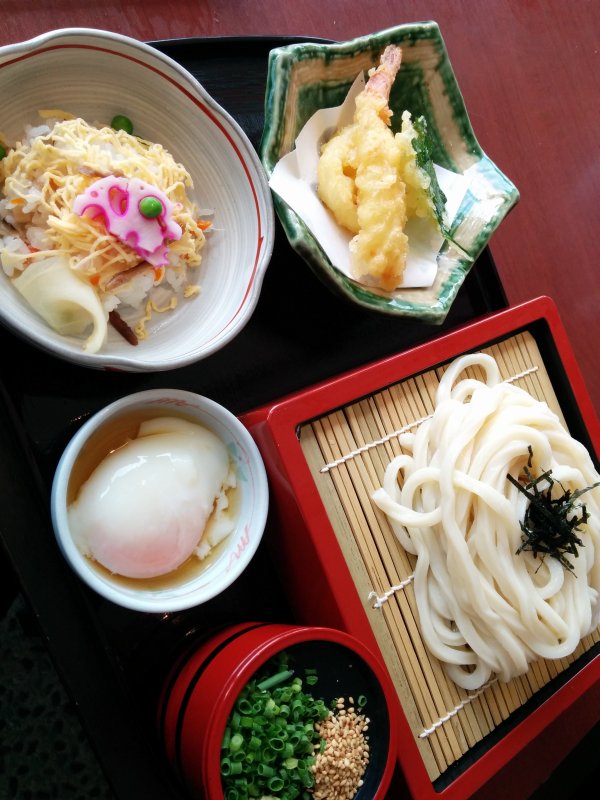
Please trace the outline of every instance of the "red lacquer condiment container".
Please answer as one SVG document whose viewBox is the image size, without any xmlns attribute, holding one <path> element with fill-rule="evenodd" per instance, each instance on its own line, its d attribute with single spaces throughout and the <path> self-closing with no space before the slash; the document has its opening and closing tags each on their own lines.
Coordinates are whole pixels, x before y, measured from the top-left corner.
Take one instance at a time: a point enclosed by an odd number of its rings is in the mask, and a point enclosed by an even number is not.
<svg viewBox="0 0 600 800">
<path fill-rule="evenodd" d="M 227 723 L 236 700 L 245 685 L 262 666 L 283 651 L 289 655 L 291 667 L 302 677 L 305 669 L 315 669 L 319 678 L 311 693 L 329 702 L 338 697 L 367 698 L 364 713 L 370 719 L 369 730 L 370 759 L 356 800 L 383 800 L 392 777 L 397 753 L 398 700 L 389 675 L 372 652 L 349 634 L 330 628 L 249 622 L 222 629 L 205 640 L 179 660 L 165 681 L 158 711 L 159 735 L 170 763 L 193 799 L 224 800 L 220 774 L 221 744 Z"/>
</svg>

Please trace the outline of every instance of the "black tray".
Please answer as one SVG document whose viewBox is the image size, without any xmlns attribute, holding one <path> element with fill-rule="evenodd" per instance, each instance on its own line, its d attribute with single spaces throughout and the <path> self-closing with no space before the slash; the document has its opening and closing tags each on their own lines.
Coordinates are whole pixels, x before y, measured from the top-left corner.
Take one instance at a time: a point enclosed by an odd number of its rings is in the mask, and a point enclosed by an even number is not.
<svg viewBox="0 0 600 800">
<path fill-rule="evenodd" d="M 77 708 L 117 799 L 168 800 L 185 796 L 165 763 L 155 736 L 154 716 L 160 682 L 182 643 L 216 625 L 247 619 L 293 620 L 265 542 L 245 573 L 229 590 L 202 608 L 179 614 L 145 615 L 116 607 L 87 588 L 67 566 L 55 542 L 49 515 L 49 493 L 54 470 L 65 444 L 89 415 L 121 396 L 144 389 L 166 386 L 191 390 L 211 398 L 238 414 L 357 366 L 400 351 L 508 305 L 488 248 L 484 251 L 466 279 L 443 326 L 433 326 L 385 316 L 356 307 L 330 293 L 291 248 L 278 222 L 274 252 L 256 311 L 243 332 L 223 350 L 194 365 L 166 373 L 132 374 L 89 370 L 48 356 L 5 329 L 0 329 L 0 346 L 18 368 L 3 367 L 0 376 L 0 445 L 3 456 L 0 471 L 4 491 L 0 535 L 23 590 L 39 622 L 53 660 Z M 175 39 L 152 44 L 190 70 L 240 124 L 258 150 L 263 126 L 263 107 L 268 53 L 272 48 L 298 40 L 287 37 Z"/>
</svg>

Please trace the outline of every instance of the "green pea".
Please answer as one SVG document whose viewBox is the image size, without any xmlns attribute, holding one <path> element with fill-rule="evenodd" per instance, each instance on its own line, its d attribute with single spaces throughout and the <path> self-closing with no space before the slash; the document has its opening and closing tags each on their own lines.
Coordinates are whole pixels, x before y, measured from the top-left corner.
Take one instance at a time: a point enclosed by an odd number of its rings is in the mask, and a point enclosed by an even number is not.
<svg viewBox="0 0 600 800">
<path fill-rule="evenodd" d="M 129 134 L 132 134 L 133 130 L 133 123 L 127 116 L 123 115 L 116 115 L 111 122 L 111 127 L 116 130 L 123 130 Z"/>
<path fill-rule="evenodd" d="M 139 201 L 139 211 L 144 217 L 152 219 L 157 217 L 164 212 L 162 203 L 156 197 L 150 196 L 146 196 Z"/>
<path fill-rule="evenodd" d="M 4 158 L 5 157 L 7 152 L 4 146 L 0 144 L 0 160 Z"/>
</svg>

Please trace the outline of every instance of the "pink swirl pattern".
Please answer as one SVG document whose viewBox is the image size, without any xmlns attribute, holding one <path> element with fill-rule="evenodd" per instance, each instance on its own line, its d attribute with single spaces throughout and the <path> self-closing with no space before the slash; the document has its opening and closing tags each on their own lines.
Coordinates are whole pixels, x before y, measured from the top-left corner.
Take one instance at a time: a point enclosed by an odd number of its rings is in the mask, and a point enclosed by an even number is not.
<svg viewBox="0 0 600 800">
<path fill-rule="evenodd" d="M 161 266 L 169 263 L 168 254 L 168 241 L 179 240 L 183 230 L 173 218 L 175 206 L 160 189 L 137 178 L 128 179 L 123 177 L 108 176 L 93 183 L 81 194 L 76 197 L 73 206 L 73 211 L 81 216 L 85 215 L 92 218 L 102 217 L 108 231 L 134 250 L 138 255 L 154 266 Z M 149 218 L 140 213 L 139 203 L 146 197 L 156 198 L 161 204 L 164 211 L 156 217 Z"/>
</svg>

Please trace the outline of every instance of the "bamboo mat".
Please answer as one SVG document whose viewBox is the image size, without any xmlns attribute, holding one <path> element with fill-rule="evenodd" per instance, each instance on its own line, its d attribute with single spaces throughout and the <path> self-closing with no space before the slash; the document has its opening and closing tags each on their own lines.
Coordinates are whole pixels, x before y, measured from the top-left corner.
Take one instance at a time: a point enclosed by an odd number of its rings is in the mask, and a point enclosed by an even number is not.
<svg viewBox="0 0 600 800">
<path fill-rule="evenodd" d="M 299 435 L 302 448 L 364 607 L 432 782 L 539 690 L 600 640 L 600 628 L 581 641 L 576 651 L 567 659 L 534 661 L 526 674 L 507 683 L 492 682 L 473 693 L 459 688 L 446 676 L 439 661 L 428 652 L 421 637 L 411 577 L 417 560 L 400 546 L 386 518 L 370 499 L 373 491 L 381 486 L 385 469 L 390 460 L 401 452 L 396 433 L 413 427 L 433 412 L 435 392 L 444 368 L 437 368 L 386 388 L 301 426 Z M 523 332 L 482 350 L 496 358 L 503 380 L 511 380 L 539 400 L 543 400 L 565 422 L 537 345 L 529 332 Z M 485 379 L 480 367 L 468 369 L 471 377 Z"/>
</svg>

